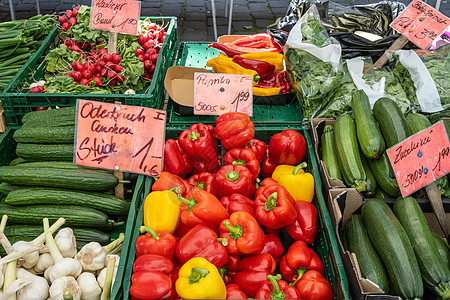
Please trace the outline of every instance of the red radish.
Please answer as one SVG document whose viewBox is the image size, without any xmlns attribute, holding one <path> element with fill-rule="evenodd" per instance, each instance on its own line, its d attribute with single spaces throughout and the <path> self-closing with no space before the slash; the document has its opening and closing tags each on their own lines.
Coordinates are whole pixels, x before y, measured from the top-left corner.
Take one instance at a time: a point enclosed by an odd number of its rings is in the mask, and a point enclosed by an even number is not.
<svg viewBox="0 0 450 300">
<path fill-rule="evenodd" d="M 100 73 L 102 68 L 98 63 L 95 67 L 95 71 L 98 73 Z"/>
<path fill-rule="evenodd" d="M 66 12 L 65 13 L 68 18 L 70 18 L 74 15 L 73 14 L 72 10 L 66 10 Z"/>
<path fill-rule="evenodd" d="M 150 55 L 146 53 L 146 54 L 143 55 L 143 56 L 145 60 L 149 60 L 150 59 Z"/>
<path fill-rule="evenodd" d="M 117 74 L 113 71 L 108 71 L 107 73 L 107 77 L 110 79 L 112 79 L 116 78 Z"/>
<path fill-rule="evenodd" d="M 80 81 L 82 79 L 82 75 L 80 71 L 73 71 L 71 74 L 75 81 Z"/>
<path fill-rule="evenodd" d="M 161 38 L 160 36 L 160 40 L 159 38 L 160 42 L 164 42 L 166 35 L 164 34 Z"/>
<path fill-rule="evenodd" d="M 32 93 L 42 93 L 43 91 L 43 87 L 41 86 L 38 86 L 31 88 L 29 92 Z"/>
<path fill-rule="evenodd" d="M 100 77 L 99 76 L 97 77 L 98 76 L 94 77 L 93 76 L 92 80 L 95 84 L 96 87 L 98 87 L 102 85 L 102 81 Z"/>
<path fill-rule="evenodd" d="M 73 70 L 77 71 L 78 69 L 78 64 L 79 62 L 78 61 L 74 61 L 73 60 L 72 65 Z"/>
<path fill-rule="evenodd" d="M 80 61 L 77 61 L 77 70 L 81 72 L 84 72 L 82 71 L 86 70 L 85 64 L 84 66 Z"/>
<path fill-rule="evenodd" d="M 99 49 L 98 51 L 98 55 L 100 55 L 100 56 L 106 53 L 107 53 L 107 49 L 101 48 L 103 49 Z"/>
<path fill-rule="evenodd" d="M 102 60 L 101 61 L 100 59 L 99 64 L 101 67 L 105 67 L 106 66 L 106 62 Z"/>
<path fill-rule="evenodd" d="M 150 42 L 146 42 L 141 46 L 145 49 L 143 50 L 148 50 L 148 49 L 153 47 L 151 43 Z"/>
<path fill-rule="evenodd" d="M 102 68 L 100 72 L 101 76 L 106 77 L 108 73 L 107 69 L 106 68 Z"/>
<path fill-rule="evenodd" d="M 112 60 L 112 56 L 108 53 L 105 53 L 102 58 L 104 60 L 102 61 L 108 62 Z"/>
<path fill-rule="evenodd" d="M 88 79 L 92 78 L 93 75 L 91 71 L 87 69 L 86 70 L 82 72 L 82 76 L 87 79 Z"/>
<path fill-rule="evenodd" d="M 90 86 L 90 84 L 89 79 L 85 78 L 84 78 L 82 79 L 81 79 L 80 83 L 84 85 L 85 86 Z"/>
<path fill-rule="evenodd" d="M 143 56 L 142 56 L 139 58 L 141 62 L 144 62 L 145 60 Z"/>
<path fill-rule="evenodd" d="M 153 63 L 156 63 L 158 59 L 158 54 L 154 53 L 156 54 L 152 54 L 150 58 Z"/>
<path fill-rule="evenodd" d="M 115 64 L 119 64 L 121 60 L 121 57 L 115 53 L 112 55 L 112 62 Z"/>
<path fill-rule="evenodd" d="M 64 16 L 59 16 L 58 19 L 58 21 L 62 24 L 67 22 L 68 20 L 68 18 Z"/>
<path fill-rule="evenodd" d="M 108 83 L 112 86 L 116 86 L 117 82 L 115 79 L 112 80 Z"/>
<path fill-rule="evenodd" d="M 156 66 L 157 65 L 153 64 L 152 65 L 150 69 L 150 74 L 153 74 L 155 70 Z"/>
<path fill-rule="evenodd" d="M 152 65 L 152 62 L 149 60 L 145 60 L 144 63 L 144 68 L 146 69 L 150 69 Z"/>
<path fill-rule="evenodd" d="M 147 54 L 150 56 L 153 54 L 157 53 L 156 49 L 152 48 L 151 48 L 147 50 L 146 53 Z"/>
<path fill-rule="evenodd" d="M 114 69 L 117 73 L 120 73 L 123 69 L 124 68 L 120 65 L 116 65 L 115 64 Z"/>
<path fill-rule="evenodd" d="M 34 110 L 37 111 L 41 111 L 46 110 L 49 108 L 43 107 L 38 107 Z"/>
<path fill-rule="evenodd" d="M 69 29 L 70 28 L 70 24 L 69 23 L 65 23 L 63 24 L 62 25 L 62 30 L 66 30 L 65 31 Z"/>
<path fill-rule="evenodd" d="M 145 52 L 141 49 L 137 48 L 139 49 L 136 49 L 136 54 L 137 56 L 142 55 L 144 55 Z"/>
<path fill-rule="evenodd" d="M 94 65 L 90 65 L 89 67 L 89 71 L 94 74 L 95 72 L 96 74 L 96 66 Z"/>
<path fill-rule="evenodd" d="M 86 62 L 82 65 L 87 69 L 89 69 L 89 64 L 90 63 Z"/>
<path fill-rule="evenodd" d="M 83 59 L 86 59 L 86 54 L 85 56 L 84 52 L 78 52 L 80 53 L 80 57 Z M 80 49 L 80 51 L 81 51 L 81 50 Z"/>
<path fill-rule="evenodd" d="M 101 77 L 101 74 L 99 73 L 95 73 L 95 77 Z"/>
<path fill-rule="evenodd" d="M 75 17 L 76 17 L 80 8 L 80 6 L 78 6 L 74 8 L 72 12 L 72 16 Z"/>
<path fill-rule="evenodd" d="M 137 40 L 140 45 L 143 45 L 145 42 L 146 41 L 144 36 L 142 35 L 140 35 L 138 39 L 139 40 Z"/>
<path fill-rule="evenodd" d="M 88 48 L 89 44 L 85 42 L 84 42 L 80 43 L 80 45 L 81 49 L 86 50 Z"/>
<path fill-rule="evenodd" d="M 116 79 L 118 81 L 116 82 L 122 83 L 124 80 L 124 76 L 120 75 L 118 75 Z"/>
<path fill-rule="evenodd" d="M 156 30 L 157 28 L 157 24 L 155 23 L 150 23 L 147 28 L 149 29 L 147 30 Z"/>
<path fill-rule="evenodd" d="M 71 77 L 73 76 L 69 73 L 64 74 L 63 76 Z"/>
<path fill-rule="evenodd" d="M 147 81 L 151 79 L 150 75 L 148 74 L 144 74 L 142 78 L 145 80 L 147 80 Z"/>
<path fill-rule="evenodd" d="M 76 25 L 77 23 L 77 19 L 74 17 L 72 17 L 69 19 L 69 23 L 72 25 Z"/>
<path fill-rule="evenodd" d="M 76 45 L 74 45 L 68 48 L 72 51 L 80 52 L 82 50 Z"/>
<path fill-rule="evenodd" d="M 63 43 L 68 47 L 72 45 L 72 40 L 70 39 L 65 39 Z"/>
</svg>

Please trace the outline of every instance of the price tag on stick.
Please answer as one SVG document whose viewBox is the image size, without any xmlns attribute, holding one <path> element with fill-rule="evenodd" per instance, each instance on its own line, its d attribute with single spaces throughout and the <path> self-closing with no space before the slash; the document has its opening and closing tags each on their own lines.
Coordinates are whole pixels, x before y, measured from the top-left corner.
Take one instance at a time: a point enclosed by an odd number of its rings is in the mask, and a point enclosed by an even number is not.
<svg viewBox="0 0 450 300">
<path fill-rule="evenodd" d="M 220 115 L 227 112 L 241 112 L 252 116 L 253 112 L 253 81 L 252 76 L 246 75 L 242 75 L 215 73 L 194 73 L 194 114 L 199 115 Z"/>
<path fill-rule="evenodd" d="M 166 111 L 147 108 L 113 104 L 78 99 L 77 104 L 77 123 L 76 127 L 74 160 L 76 164 L 91 167 L 138 173 L 157 177 L 162 171 L 162 163 L 165 137 Z"/>
</svg>

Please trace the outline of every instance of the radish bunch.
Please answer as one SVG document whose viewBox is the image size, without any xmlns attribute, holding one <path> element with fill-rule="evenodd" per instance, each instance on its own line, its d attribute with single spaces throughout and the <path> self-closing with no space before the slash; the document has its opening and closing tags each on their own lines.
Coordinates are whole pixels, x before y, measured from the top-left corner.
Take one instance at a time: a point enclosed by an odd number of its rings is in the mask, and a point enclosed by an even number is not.
<svg viewBox="0 0 450 300">
<path fill-rule="evenodd" d="M 76 17 L 80 8 L 80 6 L 76 6 L 73 10 L 66 10 L 65 15 L 66 16 L 59 16 L 58 19 L 59 23 L 61 24 L 62 30 L 66 31 L 67 30 L 72 26 L 77 24 L 77 20 Z"/>
<path fill-rule="evenodd" d="M 143 31 L 140 35 L 137 41 L 142 47 L 144 49 L 136 49 L 136 54 L 140 60 L 144 65 L 145 72 L 143 77 L 146 81 L 152 79 L 156 67 L 156 63 L 158 59 L 159 53 L 165 38 L 166 34 L 165 29 L 155 23 L 151 22 L 145 25 Z"/>
</svg>

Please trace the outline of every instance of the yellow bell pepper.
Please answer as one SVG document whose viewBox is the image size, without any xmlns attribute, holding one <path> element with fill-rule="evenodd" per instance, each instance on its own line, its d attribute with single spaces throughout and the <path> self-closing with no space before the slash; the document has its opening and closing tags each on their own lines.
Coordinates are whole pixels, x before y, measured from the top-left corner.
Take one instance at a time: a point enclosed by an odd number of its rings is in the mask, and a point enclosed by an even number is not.
<svg viewBox="0 0 450 300">
<path fill-rule="evenodd" d="M 177 228 L 180 218 L 180 210 L 181 202 L 178 200 L 177 193 L 182 191 L 180 187 L 178 187 L 171 190 L 161 191 L 153 191 L 145 198 L 144 207 L 144 225 L 149 227 L 158 232 L 168 232 L 173 233 Z"/>
<path fill-rule="evenodd" d="M 281 87 L 265 88 L 253 86 L 253 95 L 256 96 L 269 96 L 276 95 L 280 94 Z"/>
<path fill-rule="evenodd" d="M 274 72 L 279 72 L 284 70 L 284 55 L 280 53 L 270 52 L 257 52 L 253 53 L 247 53 L 239 55 L 242 56 L 240 57 L 251 59 L 263 61 L 267 62 L 275 66 L 275 68 Z"/>
<path fill-rule="evenodd" d="M 280 176 L 283 175 L 288 174 L 292 174 L 296 166 L 288 165 L 278 165 L 273 172 L 271 177 L 276 181 L 278 181 Z M 298 173 L 303 174 L 304 172 L 303 167 L 304 169 L 307 165 L 305 162 L 301 164 L 302 166 L 298 171 Z"/>
<path fill-rule="evenodd" d="M 253 86 L 257 85 L 259 81 L 260 77 L 257 72 L 253 70 L 247 69 L 232 61 L 232 58 L 226 56 L 219 53 L 219 57 L 214 58 L 207 61 L 207 66 L 214 68 L 215 72 L 220 73 L 231 74 L 244 75 L 248 75 L 252 76 L 253 80 Z"/>
<path fill-rule="evenodd" d="M 287 191 L 291 194 L 295 201 L 301 201 L 312 202 L 314 194 L 314 177 L 309 173 L 305 172 L 301 173 L 300 171 L 306 164 L 300 164 L 289 174 L 284 174 L 280 176 L 277 183 L 285 187 Z"/>
<path fill-rule="evenodd" d="M 223 280 L 217 268 L 207 260 L 201 257 L 195 257 L 186 262 L 181 268 L 179 272 L 179 277 L 175 284 L 177 293 L 183 299 L 226 299 L 226 288 Z"/>
</svg>

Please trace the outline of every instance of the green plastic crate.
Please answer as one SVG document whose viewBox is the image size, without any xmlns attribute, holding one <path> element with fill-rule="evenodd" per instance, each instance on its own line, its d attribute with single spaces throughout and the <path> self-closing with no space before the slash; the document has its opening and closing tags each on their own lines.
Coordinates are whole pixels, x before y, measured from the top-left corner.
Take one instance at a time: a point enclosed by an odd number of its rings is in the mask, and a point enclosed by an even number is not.
<svg viewBox="0 0 450 300">
<path fill-rule="evenodd" d="M 13 134 L 16 129 L 16 128 L 9 126 L 11 127 L 7 127 L 6 131 L 2 134 L 0 134 L 0 166 L 4 166 L 9 165 L 9 164 L 16 156 L 15 151 L 17 144 L 17 143 L 13 138 Z"/>
<path fill-rule="evenodd" d="M 162 108 L 164 101 L 164 80 L 167 69 L 174 64 L 177 45 L 177 17 L 150 17 L 153 22 L 168 24 L 167 29 L 167 34 L 160 52 L 155 71 L 154 76 L 150 84 L 141 91 L 136 94 L 124 95 L 126 94 L 75 94 L 61 93 L 57 94 L 37 93 L 28 93 L 29 88 L 29 84 L 41 80 L 44 76 L 44 66 L 43 59 L 48 52 L 59 44 L 58 30 L 56 26 L 50 33 L 38 50 L 21 69 L 11 81 L 0 96 L 5 113 L 8 125 L 22 125 L 21 120 L 24 114 L 30 111 L 31 108 L 39 107 L 72 106 L 76 104 L 77 99 L 85 99 L 111 103 L 118 102 L 127 105 L 141 106 L 155 108 Z M 141 17 L 142 20 L 148 17 Z"/>
</svg>

